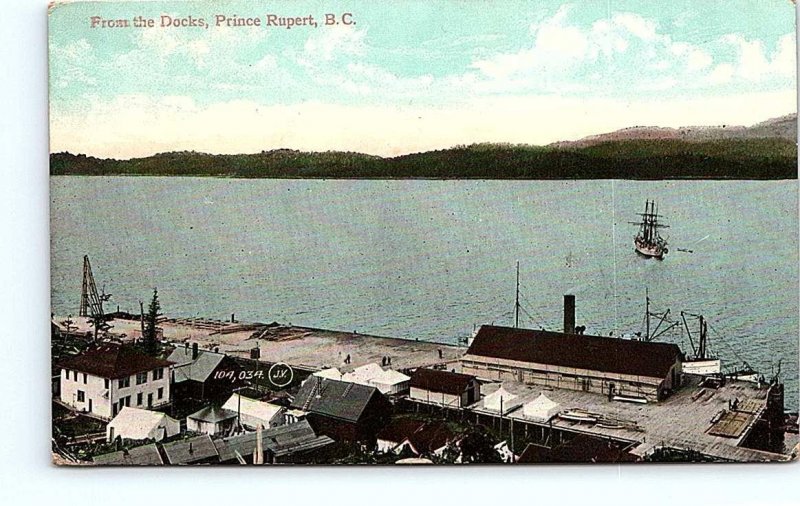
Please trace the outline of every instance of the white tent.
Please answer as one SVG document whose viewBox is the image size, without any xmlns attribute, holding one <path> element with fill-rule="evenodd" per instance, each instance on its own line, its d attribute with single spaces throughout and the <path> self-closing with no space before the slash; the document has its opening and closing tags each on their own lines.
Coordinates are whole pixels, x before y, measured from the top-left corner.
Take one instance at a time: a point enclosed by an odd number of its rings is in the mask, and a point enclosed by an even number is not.
<svg viewBox="0 0 800 506">
<path fill-rule="evenodd" d="M 354 371 L 343 375 L 341 380 L 360 384 L 367 385 L 368 381 L 375 377 L 383 372 L 383 369 L 376 363 L 369 363 L 355 369 Z"/>
<path fill-rule="evenodd" d="M 537 398 L 527 403 L 523 407 L 523 413 L 525 417 L 542 421 L 547 421 L 558 413 L 560 405 L 546 397 L 542 392 Z"/>
<path fill-rule="evenodd" d="M 312 374 L 313 376 L 341 381 L 343 377 L 342 373 L 336 368 L 323 369 L 325 370 L 318 371 Z"/>
<path fill-rule="evenodd" d="M 369 385 L 376 387 L 381 393 L 388 394 L 396 394 L 404 392 L 408 390 L 410 386 L 410 377 L 394 370 L 391 369 L 383 371 L 369 380 Z"/>
<path fill-rule="evenodd" d="M 266 428 L 272 428 L 283 424 L 283 412 L 285 408 L 281 406 L 267 402 L 260 401 L 242 396 L 235 392 L 225 403 L 222 408 L 235 412 L 240 415 L 240 423 L 254 429 L 261 425 Z"/>
<path fill-rule="evenodd" d="M 509 392 L 501 386 L 496 391 L 488 395 L 484 399 L 484 408 L 488 410 L 500 412 L 502 408 L 503 414 L 511 408 L 517 405 L 514 401 L 518 396 Z"/>
<path fill-rule="evenodd" d="M 160 412 L 129 407 L 125 406 L 109 423 L 106 428 L 107 440 L 112 441 L 118 437 L 125 439 L 137 440 L 152 439 L 158 441 L 176 434 L 180 433 L 180 422 Z"/>
<path fill-rule="evenodd" d="M 343 375 L 342 380 L 367 386 L 372 386 L 378 389 L 381 393 L 388 394 L 397 394 L 409 389 L 410 381 L 410 377 L 391 369 L 385 370 L 376 363 L 371 363 L 358 367 L 353 371 Z"/>
</svg>

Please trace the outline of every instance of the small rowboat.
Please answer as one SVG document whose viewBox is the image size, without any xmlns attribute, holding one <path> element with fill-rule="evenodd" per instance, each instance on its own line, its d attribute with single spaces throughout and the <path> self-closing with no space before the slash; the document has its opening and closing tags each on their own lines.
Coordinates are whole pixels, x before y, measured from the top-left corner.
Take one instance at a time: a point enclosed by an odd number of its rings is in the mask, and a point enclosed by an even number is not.
<svg viewBox="0 0 800 506">
<path fill-rule="evenodd" d="M 578 410 L 568 410 L 558 414 L 558 417 L 565 420 L 580 422 L 589 422 L 594 423 L 598 420 L 597 416 L 591 414 L 587 412 Z"/>
</svg>

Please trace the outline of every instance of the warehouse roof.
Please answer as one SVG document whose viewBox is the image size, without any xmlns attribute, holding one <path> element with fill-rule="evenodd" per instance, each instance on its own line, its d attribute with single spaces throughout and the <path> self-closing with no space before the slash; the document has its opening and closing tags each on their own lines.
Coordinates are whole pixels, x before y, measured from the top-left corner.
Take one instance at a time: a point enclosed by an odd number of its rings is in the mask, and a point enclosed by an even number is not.
<svg viewBox="0 0 800 506">
<path fill-rule="evenodd" d="M 629 375 L 664 378 L 681 355 L 679 347 L 674 344 L 649 342 L 598 336 L 568 334 L 536 330 L 485 325 L 480 328 L 467 352 L 465 358 L 476 356 L 541 364 Z"/>
</svg>

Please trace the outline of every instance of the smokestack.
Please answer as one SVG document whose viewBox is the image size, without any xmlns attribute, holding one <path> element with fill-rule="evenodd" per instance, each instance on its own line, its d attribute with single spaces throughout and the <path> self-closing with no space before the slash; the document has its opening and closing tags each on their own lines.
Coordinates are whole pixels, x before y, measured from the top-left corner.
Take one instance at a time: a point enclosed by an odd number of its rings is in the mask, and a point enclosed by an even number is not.
<svg viewBox="0 0 800 506">
<path fill-rule="evenodd" d="M 564 295 L 564 333 L 569 334 L 575 334 L 575 295 Z"/>
<path fill-rule="evenodd" d="M 199 343 L 196 342 L 192 343 L 192 360 L 196 360 L 198 356 L 198 344 Z M 573 318 L 573 328 L 574 326 L 574 316 Z M 573 316 L 574 314 L 574 308 L 573 310 Z"/>
</svg>

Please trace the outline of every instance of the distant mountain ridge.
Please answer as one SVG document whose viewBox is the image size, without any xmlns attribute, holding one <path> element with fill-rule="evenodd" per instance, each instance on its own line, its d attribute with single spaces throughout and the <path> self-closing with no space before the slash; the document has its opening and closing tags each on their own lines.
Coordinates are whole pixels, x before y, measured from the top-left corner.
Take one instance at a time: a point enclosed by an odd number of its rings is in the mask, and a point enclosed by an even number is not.
<svg viewBox="0 0 800 506">
<path fill-rule="evenodd" d="M 797 113 L 767 120 L 748 127 L 739 125 L 703 126 L 690 126 L 675 128 L 648 126 L 637 126 L 606 133 L 588 136 L 574 141 L 561 141 L 550 144 L 549 146 L 563 148 L 585 147 L 612 141 L 635 140 L 669 140 L 700 141 L 734 139 L 782 139 L 795 142 L 797 138 Z"/>
<path fill-rule="evenodd" d="M 479 144 L 385 158 L 354 152 L 306 152 L 288 149 L 276 149 L 252 154 L 218 155 L 189 151 L 162 153 L 146 157 L 126 160 L 104 159 L 79 154 L 53 153 L 50 157 L 50 175 L 112 175 L 201 176 L 261 178 L 477 179 L 797 179 L 796 114 L 770 120 L 748 127 L 739 126 L 670 128 L 638 127 L 545 146 L 497 144 Z"/>
</svg>

